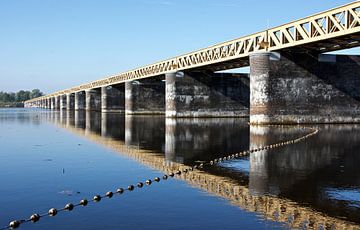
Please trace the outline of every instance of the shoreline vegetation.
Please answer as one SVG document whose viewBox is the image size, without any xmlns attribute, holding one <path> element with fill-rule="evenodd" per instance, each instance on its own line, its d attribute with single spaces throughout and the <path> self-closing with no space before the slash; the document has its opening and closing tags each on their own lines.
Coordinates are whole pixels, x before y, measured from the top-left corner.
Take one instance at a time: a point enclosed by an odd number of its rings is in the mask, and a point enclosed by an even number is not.
<svg viewBox="0 0 360 230">
<path fill-rule="evenodd" d="M 21 90 L 15 93 L 13 92 L 6 92 L 0 91 L 0 108 L 19 108 L 24 107 L 24 101 L 45 95 L 38 89 L 32 89 L 34 90 L 30 91 Z"/>
</svg>

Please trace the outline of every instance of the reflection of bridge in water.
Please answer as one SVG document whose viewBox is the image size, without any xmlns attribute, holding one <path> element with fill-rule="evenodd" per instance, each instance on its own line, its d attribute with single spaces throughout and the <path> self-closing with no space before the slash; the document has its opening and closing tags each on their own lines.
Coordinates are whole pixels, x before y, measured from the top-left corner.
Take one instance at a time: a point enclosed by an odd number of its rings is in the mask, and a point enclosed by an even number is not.
<svg viewBox="0 0 360 230">
<path fill-rule="evenodd" d="M 359 208 L 352 208 L 338 202 L 334 202 L 324 195 L 323 187 L 329 187 L 334 186 L 327 177 L 340 176 L 335 173 L 328 173 L 332 169 L 331 165 L 338 159 L 342 159 L 339 164 L 349 165 L 352 158 L 343 157 L 346 152 L 354 152 L 349 149 L 360 146 L 352 146 L 360 136 L 342 135 L 333 136 L 327 130 L 320 133 L 322 140 L 330 144 L 314 148 L 319 140 L 310 138 L 306 144 L 297 144 L 296 148 L 289 146 L 285 147 L 279 152 L 273 154 L 276 150 L 261 151 L 250 156 L 250 173 L 245 172 L 222 165 L 204 169 L 204 171 L 195 170 L 181 175 L 180 178 L 188 183 L 209 193 L 229 200 L 232 204 L 248 211 L 260 213 L 265 218 L 285 223 L 291 227 L 318 227 L 342 229 L 360 229 L 359 225 L 348 221 L 358 222 Z M 248 127 L 246 122 L 236 119 L 205 119 L 189 120 L 142 117 L 125 117 L 117 114 L 74 112 L 60 113 L 48 113 L 48 119 L 69 131 L 92 141 L 154 169 L 167 173 L 183 168 L 197 160 L 208 160 L 219 156 L 270 143 L 293 136 L 299 136 L 298 128 L 291 129 L 287 128 Z M 341 174 L 344 178 L 342 186 L 353 183 L 360 175 L 347 175 L 346 171 Z M 335 131 L 348 132 L 357 126 L 339 126 Z M 316 198 L 308 198 L 302 195 L 312 193 Z M 322 178 L 320 187 L 317 179 Z M 323 129 L 330 128 L 326 125 Z M 295 173 L 299 171 L 307 173 Z"/>
</svg>

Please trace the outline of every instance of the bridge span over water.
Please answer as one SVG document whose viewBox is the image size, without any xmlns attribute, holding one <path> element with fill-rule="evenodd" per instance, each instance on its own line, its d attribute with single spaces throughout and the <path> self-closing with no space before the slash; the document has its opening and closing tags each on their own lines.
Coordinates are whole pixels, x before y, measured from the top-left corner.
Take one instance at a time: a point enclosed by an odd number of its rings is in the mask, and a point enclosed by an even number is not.
<svg viewBox="0 0 360 230">
<path fill-rule="evenodd" d="M 213 117 L 250 116 L 250 123 L 305 123 L 360 122 L 360 91 L 357 87 L 360 83 L 359 56 L 337 55 L 324 55 L 323 53 L 355 47 L 359 47 L 360 31 L 360 2 L 356 1 L 345 5 L 276 27 L 192 52 L 129 71 L 39 97 L 25 102 L 25 106 L 53 109 L 84 110 L 96 110 L 106 112 L 123 112 L 127 114 L 164 114 L 168 117 Z M 238 68 L 250 65 L 250 74 L 217 73 L 217 71 Z"/>
</svg>

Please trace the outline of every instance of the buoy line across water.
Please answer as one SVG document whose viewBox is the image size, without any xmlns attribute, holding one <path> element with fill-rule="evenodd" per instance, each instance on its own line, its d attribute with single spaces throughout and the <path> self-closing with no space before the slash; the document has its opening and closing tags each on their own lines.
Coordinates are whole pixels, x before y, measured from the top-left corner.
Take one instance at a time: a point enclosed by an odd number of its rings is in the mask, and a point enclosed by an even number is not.
<svg viewBox="0 0 360 230">
<path fill-rule="evenodd" d="M 31 222 L 34 223 L 38 222 L 41 218 L 46 216 L 53 217 L 57 215 L 58 213 L 66 211 L 71 211 L 75 208 L 81 206 L 86 207 L 90 202 L 95 203 L 100 202 L 104 198 L 111 198 L 115 195 L 121 195 L 126 192 L 130 192 L 135 190 L 135 188 L 140 189 L 145 185 L 149 186 L 154 183 L 157 183 L 161 181 L 166 181 L 166 180 L 190 171 L 197 170 L 201 169 L 206 166 L 212 166 L 225 161 L 229 161 L 241 157 L 248 155 L 255 152 L 282 147 L 288 145 L 294 144 L 298 142 L 302 141 L 318 133 L 318 129 L 307 127 L 295 126 L 304 129 L 310 130 L 310 132 L 300 137 L 283 141 L 278 142 L 273 144 L 265 145 L 260 147 L 254 148 L 248 150 L 235 153 L 222 157 L 214 159 L 210 161 L 197 164 L 191 167 L 187 167 L 184 169 L 165 174 L 160 177 L 156 177 L 152 179 L 148 179 L 144 182 L 139 182 L 135 185 L 131 184 L 124 188 L 122 187 L 117 188 L 116 191 L 109 191 L 102 195 L 97 194 L 90 199 L 83 199 L 75 204 L 71 203 L 67 203 L 63 208 L 50 208 L 47 212 L 40 214 L 36 213 L 32 214 L 29 218 L 23 219 L 17 219 L 12 221 L 6 226 L 0 229 L 1 230 L 11 229 L 15 229 L 21 226 L 22 224 Z M 273 127 L 295 127 L 290 125 L 267 125 Z"/>
</svg>

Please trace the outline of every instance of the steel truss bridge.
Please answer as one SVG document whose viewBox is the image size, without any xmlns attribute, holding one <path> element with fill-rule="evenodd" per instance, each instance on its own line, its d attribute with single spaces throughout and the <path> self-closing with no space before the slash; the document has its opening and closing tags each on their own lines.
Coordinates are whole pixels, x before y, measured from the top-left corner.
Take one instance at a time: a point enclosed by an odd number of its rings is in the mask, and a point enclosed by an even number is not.
<svg viewBox="0 0 360 230">
<path fill-rule="evenodd" d="M 215 71 L 243 67 L 249 65 L 249 55 L 255 52 L 264 51 L 283 51 L 296 52 L 321 53 L 355 47 L 359 46 L 360 38 L 360 1 L 356 1 L 348 4 L 279 26 L 246 36 L 212 46 L 142 67 L 77 86 L 27 101 L 32 102 L 57 96 L 121 83 L 161 75 L 172 72 L 181 71 L 199 68 Z"/>
</svg>

